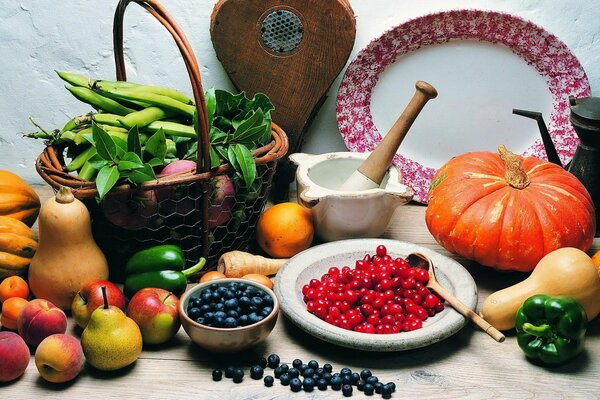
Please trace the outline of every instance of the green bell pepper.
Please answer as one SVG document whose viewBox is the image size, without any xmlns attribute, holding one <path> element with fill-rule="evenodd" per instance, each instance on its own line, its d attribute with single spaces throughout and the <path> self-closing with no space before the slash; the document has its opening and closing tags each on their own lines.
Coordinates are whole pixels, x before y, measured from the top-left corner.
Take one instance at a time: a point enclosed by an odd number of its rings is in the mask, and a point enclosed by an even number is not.
<svg viewBox="0 0 600 400">
<path fill-rule="evenodd" d="M 560 364 L 582 353 L 587 324 L 587 317 L 584 309 L 577 301 L 569 297 L 552 297 L 542 294 L 532 296 L 525 301 L 517 313 L 515 326 L 517 333 L 517 343 L 529 358 L 538 359 L 547 364 Z"/>
<path fill-rule="evenodd" d="M 166 244 L 168 245 L 160 245 L 142 250 L 134 254 L 128 261 L 125 268 L 125 277 L 124 292 L 127 297 L 131 297 L 138 291 L 144 288 L 152 287 L 165 289 L 179 296 L 185 291 L 187 284 L 187 277 L 196 273 L 205 266 L 206 260 L 202 257 L 197 264 L 185 270 L 186 260 L 183 251 L 179 246 Z"/>
</svg>

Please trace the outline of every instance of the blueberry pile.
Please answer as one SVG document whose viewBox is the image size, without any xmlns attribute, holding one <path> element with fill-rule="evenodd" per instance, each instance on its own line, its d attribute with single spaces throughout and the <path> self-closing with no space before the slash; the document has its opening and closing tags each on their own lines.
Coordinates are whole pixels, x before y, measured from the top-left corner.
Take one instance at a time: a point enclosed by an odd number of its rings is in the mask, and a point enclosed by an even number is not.
<svg viewBox="0 0 600 400">
<path fill-rule="evenodd" d="M 271 354 L 267 359 L 263 358 L 250 368 L 250 377 L 256 380 L 263 379 L 265 387 L 272 387 L 277 379 L 284 386 L 288 386 L 292 392 L 311 392 L 315 390 L 324 391 L 330 388 L 335 391 L 341 391 L 344 397 L 352 396 L 354 388 L 368 396 L 378 393 L 385 399 L 389 399 L 397 386 L 393 382 L 385 383 L 379 382 L 378 377 L 373 375 L 369 369 L 365 369 L 360 372 L 353 372 L 348 368 L 343 368 L 338 372 L 334 372 L 331 364 L 320 365 L 316 360 L 310 360 L 306 365 L 301 359 L 296 359 L 292 362 L 291 367 L 287 364 L 281 364 L 279 355 Z M 243 368 L 230 366 L 225 369 L 225 377 L 230 378 L 236 383 L 240 383 L 243 379 L 244 373 Z M 220 381 L 224 372 L 218 369 L 212 372 L 213 380 Z M 264 374 L 267 367 L 273 369 L 273 376 Z"/>
<path fill-rule="evenodd" d="M 187 315 L 193 320 L 200 324 L 212 327 L 223 328 L 235 328 L 249 325 L 259 322 L 271 314 L 273 310 L 274 301 L 271 295 L 254 286 L 243 283 L 231 282 L 221 285 L 214 283 L 200 292 L 198 296 L 190 297 L 187 308 Z"/>
</svg>

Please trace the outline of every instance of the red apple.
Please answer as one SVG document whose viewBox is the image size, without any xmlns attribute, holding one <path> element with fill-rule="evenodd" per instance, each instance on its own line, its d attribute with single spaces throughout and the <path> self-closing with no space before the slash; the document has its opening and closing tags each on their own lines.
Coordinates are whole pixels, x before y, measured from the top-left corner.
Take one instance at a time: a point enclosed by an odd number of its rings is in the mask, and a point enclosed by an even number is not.
<svg viewBox="0 0 600 400">
<path fill-rule="evenodd" d="M 142 334 L 143 342 L 147 344 L 161 344 L 171 339 L 178 331 L 180 327 L 180 322 L 178 310 L 179 302 L 179 298 L 172 293 L 166 290 L 158 288 L 146 288 L 137 292 L 130 300 L 127 310 L 127 315 L 137 323 L 140 328 Z"/>
<path fill-rule="evenodd" d="M 43 299 L 34 299 L 25 305 L 17 317 L 17 326 L 19 335 L 23 338 L 28 345 L 36 346 L 45 338 L 53 334 L 66 332 L 67 324 L 67 317 L 63 311 L 47 300 Z"/>
<path fill-rule="evenodd" d="M 78 325 L 84 329 L 87 325 L 93 311 L 104 304 L 102 291 L 102 287 L 106 287 L 106 292 L 109 305 L 113 305 L 122 310 L 125 310 L 126 299 L 123 293 L 114 283 L 104 280 L 95 280 L 87 283 L 78 293 L 74 298 L 71 308 L 73 318 Z"/>
<path fill-rule="evenodd" d="M 57 383 L 62 383 L 72 380 L 78 376 L 84 365 L 85 359 L 80 341 L 75 337 L 64 334 L 54 334 L 44 339 L 37 348 L 35 354 L 35 364 L 42 378 L 50 382 Z"/>
<path fill-rule="evenodd" d="M 30 358 L 30 351 L 23 339 L 17 333 L 6 331 L 0 331 L 0 382 L 8 382 L 16 379 L 22 375 L 28 366 Z"/>
</svg>

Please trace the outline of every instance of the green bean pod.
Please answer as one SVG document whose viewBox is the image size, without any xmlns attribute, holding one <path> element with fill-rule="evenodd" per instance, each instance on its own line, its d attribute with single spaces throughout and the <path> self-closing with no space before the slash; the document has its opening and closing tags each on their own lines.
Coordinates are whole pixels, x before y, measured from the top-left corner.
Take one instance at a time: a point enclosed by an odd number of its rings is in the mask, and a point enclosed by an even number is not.
<svg viewBox="0 0 600 400">
<path fill-rule="evenodd" d="M 139 101 L 170 110 L 182 115 L 192 118 L 196 109 L 195 107 L 163 95 L 143 91 L 110 87 L 106 87 L 100 84 L 96 86 L 100 93 L 109 93 L 121 99 Z"/>
<path fill-rule="evenodd" d="M 176 154 L 177 148 L 176 150 L 176 145 L 174 141 L 170 139 L 166 139 L 166 156 L 173 156 L 173 158 Z"/>
<path fill-rule="evenodd" d="M 155 121 L 171 117 L 173 112 L 169 110 L 165 110 L 159 107 L 152 106 L 136 112 L 127 115 L 118 119 L 122 126 L 129 128 L 136 126 L 139 128 L 141 128 Z"/>
<path fill-rule="evenodd" d="M 83 167 L 84 164 L 92 157 L 97 154 L 96 148 L 92 146 L 85 150 L 72 160 L 65 168 L 67 171 L 72 172 L 78 170 Z"/>
<path fill-rule="evenodd" d="M 131 82 L 119 81 L 112 81 L 98 80 L 94 82 L 92 89 L 99 87 L 103 87 L 106 92 L 109 88 L 118 89 L 124 89 L 143 92 L 147 92 L 156 94 L 166 96 L 186 104 L 192 105 L 194 104 L 193 100 L 183 93 L 177 90 L 169 88 L 139 84 Z"/>
<path fill-rule="evenodd" d="M 91 121 L 94 121 L 99 124 L 121 127 L 122 126 L 119 121 L 121 117 L 120 115 L 105 113 L 95 113 L 91 115 Z"/>
<path fill-rule="evenodd" d="M 95 176 L 97 174 L 98 170 L 90 164 L 89 160 L 84 163 L 84 164 L 80 170 L 79 169 L 78 175 L 81 179 L 88 180 L 92 180 Z"/>
<path fill-rule="evenodd" d="M 93 81 L 86 77 L 73 73 L 55 70 L 59 77 L 68 83 L 74 86 L 81 87 L 88 87 Z"/>
<path fill-rule="evenodd" d="M 160 129 L 162 129 L 166 135 L 194 138 L 198 137 L 193 127 L 193 126 L 167 121 L 155 121 L 144 127 L 144 130 L 154 133 Z"/>
<path fill-rule="evenodd" d="M 112 113 L 120 115 L 126 115 L 136 110 L 124 106 L 114 100 L 110 99 L 95 92 L 88 88 L 82 87 L 78 87 L 66 86 L 67 89 L 78 99 L 83 102 L 91 105 L 96 108 Z"/>
</svg>

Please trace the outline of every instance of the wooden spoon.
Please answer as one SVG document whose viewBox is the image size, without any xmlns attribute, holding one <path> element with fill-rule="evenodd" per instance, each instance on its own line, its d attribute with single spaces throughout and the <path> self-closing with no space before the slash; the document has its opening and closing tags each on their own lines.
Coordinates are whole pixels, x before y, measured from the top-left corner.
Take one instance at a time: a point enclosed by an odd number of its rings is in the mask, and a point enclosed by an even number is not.
<svg viewBox="0 0 600 400">
<path fill-rule="evenodd" d="M 424 269 L 428 270 L 429 274 L 429 280 L 427 287 L 432 289 L 443 298 L 457 311 L 462 315 L 470 319 L 490 336 L 498 342 L 502 342 L 505 340 L 505 336 L 480 316 L 461 302 L 451 293 L 442 287 L 436 278 L 433 264 L 428 257 L 420 253 L 412 253 L 407 256 L 406 260 L 412 267 Z"/>
</svg>

